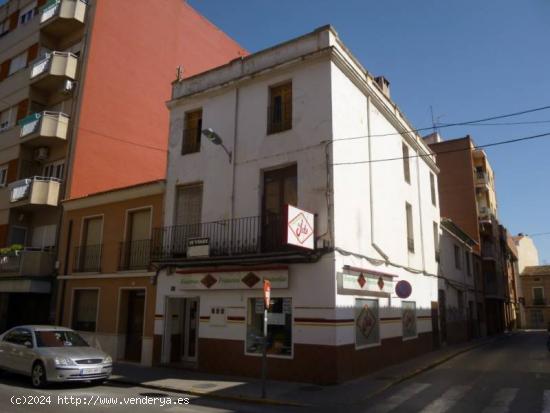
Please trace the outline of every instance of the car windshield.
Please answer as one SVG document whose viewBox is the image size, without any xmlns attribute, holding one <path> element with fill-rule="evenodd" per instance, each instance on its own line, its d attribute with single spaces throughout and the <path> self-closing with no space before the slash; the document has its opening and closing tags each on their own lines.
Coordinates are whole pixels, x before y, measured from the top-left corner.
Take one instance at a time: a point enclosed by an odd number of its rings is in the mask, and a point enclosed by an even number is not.
<svg viewBox="0 0 550 413">
<path fill-rule="evenodd" d="M 83 338 L 75 332 L 71 331 L 57 331 L 54 330 L 50 331 L 35 331 L 36 336 L 37 346 L 40 347 L 87 347 L 89 346 Z"/>
</svg>

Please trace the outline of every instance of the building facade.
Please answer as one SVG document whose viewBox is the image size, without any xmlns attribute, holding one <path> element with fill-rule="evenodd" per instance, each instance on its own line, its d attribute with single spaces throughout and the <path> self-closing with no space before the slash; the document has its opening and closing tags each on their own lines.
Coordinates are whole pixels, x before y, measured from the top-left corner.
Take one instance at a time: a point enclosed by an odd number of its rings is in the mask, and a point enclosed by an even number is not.
<svg viewBox="0 0 550 413">
<path fill-rule="evenodd" d="M 62 212 L 60 201 L 110 189 L 163 178 L 166 168 L 168 113 L 163 105 L 170 95 L 169 83 L 175 78 L 177 66 L 182 65 L 184 73 L 190 75 L 221 64 L 246 52 L 181 0 L 166 0 L 160 8 L 157 1 L 103 0 L 9 0 L 0 7 L 0 246 L 4 247 L 0 261 L 0 291 L 5 327 L 23 323 L 41 323 L 54 320 L 50 297 L 57 266 L 57 250 Z"/>
<path fill-rule="evenodd" d="M 174 83 L 170 108 L 170 136 L 164 226 L 153 234 L 153 260 L 158 271 L 155 322 L 154 362 L 188 366 L 204 371 L 252 376 L 260 376 L 263 329 L 262 281 L 269 278 L 273 288 L 267 330 L 269 377 L 320 383 L 338 383 L 433 349 L 437 342 L 438 315 L 436 246 L 439 228 L 438 171 L 432 154 L 390 98 L 388 80 L 372 77 L 345 47 L 332 27 L 326 27 L 196 76 Z M 397 161 L 375 163 L 371 160 L 398 157 Z"/>
<path fill-rule="evenodd" d="M 518 277 L 516 277 L 516 289 L 518 297 L 519 317 L 519 326 L 526 326 L 527 322 L 525 307 L 525 299 L 520 275 L 527 266 L 539 266 L 539 261 L 538 250 L 532 238 L 525 234 L 520 233 L 516 236 L 512 237 L 514 243 L 516 247 L 518 260 L 517 263 L 518 267 L 517 271 Z"/>
<path fill-rule="evenodd" d="M 100 348 L 112 356 L 114 360 L 132 361 L 147 365 L 152 365 L 153 330 L 156 289 L 151 280 L 155 274 L 150 267 L 151 236 L 152 228 L 162 226 L 164 215 L 163 211 L 164 181 L 146 183 L 72 199 L 63 202 L 64 213 L 63 228 L 72 229 L 63 233 L 60 246 L 61 267 L 58 278 L 60 295 L 58 314 L 58 323 L 79 331 L 92 346 Z"/>
<path fill-rule="evenodd" d="M 473 250 L 475 256 L 474 267 L 481 280 L 475 287 L 479 290 L 477 307 L 484 316 L 485 330 L 481 333 L 494 334 L 499 333 L 514 325 L 516 314 L 510 299 L 508 268 L 512 263 L 512 255 L 509 248 L 506 229 L 499 223 L 494 173 L 485 152 L 476 148 L 470 136 L 458 139 L 441 141 L 439 136 L 429 136 L 427 140 L 431 149 L 437 154 L 437 164 L 440 169 L 439 184 L 442 216 L 448 217 L 464 231 L 475 242 Z"/>
<path fill-rule="evenodd" d="M 442 217 L 439 247 L 439 279 L 438 294 L 440 321 L 440 328 L 441 342 L 449 344 L 453 344 L 470 340 L 479 335 L 482 328 L 477 310 L 476 278 L 474 272 L 474 260 L 472 252 L 475 242 L 469 236 L 450 220 Z"/>
<path fill-rule="evenodd" d="M 523 270 L 520 276 L 526 315 L 525 328 L 534 329 L 544 329 L 548 328 L 550 321 L 550 305 L 548 299 L 550 296 L 550 266 L 526 266 Z"/>
</svg>

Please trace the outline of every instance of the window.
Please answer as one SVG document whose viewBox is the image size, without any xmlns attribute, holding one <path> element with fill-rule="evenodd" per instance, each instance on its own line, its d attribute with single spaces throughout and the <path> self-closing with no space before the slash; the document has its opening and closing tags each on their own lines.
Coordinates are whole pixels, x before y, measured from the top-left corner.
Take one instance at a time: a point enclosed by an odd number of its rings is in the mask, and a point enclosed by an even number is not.
<svg viewBox="0 0 550 413">
<path fill-rule="evenodd" d="M 61 161 L 57 161 L 46 164 L 43 169 L 43 176 L 45 177 L 52 178 L 63 179 L 64 167 L 64 160 L 59 160 Z"/>
<path fill-rule="evenodd" d="M 379 302 L 375 299 L 369 299 L 357 298 L 355 301 L 355 342 L 356 348 L 360 348 L 373 345 L 380 343 Z"/>
<path fill-rule="evenodd" d="M 417 337 L 416 314 L 416 303 L 411 301 L 402 301 L 402 317 L 403 339 L 404 339 Z"/>
<path fill-rule="evenodd" d="M 96 331 L 96 323 L 98 304 L 98 297 L 99 293 L 98 290 L 74 290 L 72 322 L 71 326 L 74 330 L 94 332 Z"/>
<path fill-rule="evenodd" d="M 281 85 L 270 87 L 269 92 L 268 123 L 268 128 L 267 133 L 270 134 L 281 132 L 292 128 L 292 81 Z"/>
<path fill-rule="evenodd" d="M 454 249 L 455 267 L 457 269 L 462 269 L 461 256 L 460 248 L 456 245 L 454 245 Z"/>
<path fill-rule="evenodd" d="M 27 6 L 20 10 L 19 17 L 20 24 L 25 24 L 32 20 L 37 11 L 37 5 L 35 1 Z"/>
<path fill-rule="evenodd" d="M 202 184 L 193 185 L 179 186 L 176 189 L 176 202 L 175 225 L 187 225 L 200 223 L 202 218 L 202 208 L 203 188 Z"/>
<path fill-rule="evenodd" d="M 471 268 L 470 253 L 467 251 L 465 251 L 465 261 L 467 273 L 468 276 L 471 276 L 472 274 Z"/>
<path fill-rule="evenodd" d="M 438 222 L 433 222 L 433 237 L 434 243 L 435 259 L 438 263 L 440 258 L 439 247 L 439 227 L 437 223 Z"/>
<path fill-rule="evenodd" d="M 544 304 L 544 291 L 543 287 L 533 287 L 533 304 L 536 305 L 540 305 Z"/>
<path fill-rule="evenodd" d="M 1 166 L 0 167 L 0 187 L 5 187 L 7 182 L 8 166 L 9 165 L 3 165 Z"/>
<path fill-rule="evenodd" d="M 0 22 L 0 37 L 5 35 L 6 34 L 10 31 L 10 19 L 5 19 L 4 21 Z"/>
<path fill-rule="evenodd" d="M 410 179 L 410 167 L 409 150 L 408 146 L 404 143 L 402 145 L 403 158 L 404 178 L 406 182 L 410 184 L 411 180 Z"/>
<path fill-rule="evenodd" d="M 292 355 L 292 298 L 271 298 L 272 304 L 268 312 L 267 341 L 267 353 L 273 355 L 288 356 Z M 264 303 L 263 298 L 248 298 L 248 314 L 246 344 L 246 352 L 262 354 L 264 319 Z"/>
<path fill-rule="evenodd" d="M 23 345 L 27 342 L 33 343 L 32 335 L 30 331 L 26 329 L 21 328 L 17 328 L 6 334 L 3 341 L 18 345 Z"/>
<path fill-rule="evenodd" d="M 414 252 L 414 236 L 413 223 L 412 206 L 408 203 L 406 203 L 406 214 L 407 236 L 407 243 L 408 251 L 410 252 Z"/>
<path fill-rule="evenodd" d="M 535 310 L 530 310 L 531 320 L 531 327 L 534 328 L 539 328 L 544 327 L 544 318 L 543 311 L 539 309 L 533 309 Z"/>
<path fill-rule="evenodd" d="M 11 75 L 16 72 L 26 67 L 27 63 L 27 51 L 24 51 L 24 52 L 18 55 L 11 59 L 9 68 L 8 75 Z"/>
<path fill-rule="evenodd" d="M 185 113 L 185 124 L 183 133 L 182 148 L 182 155 L 191 153 L 195 153 L 200 151 L 200 147 L 202 130 L 202 109 L 201 109 Z"/>
<path fill-rule="evenodd" d="M 12 108 L 8 108 L 1 112 L 0 113 L 0 132 L 9 129 L 12 125 Z"/>
<path fill-rule="evenodd" d="M 74 269 L 77 272 L 99 272 L 101 268 L 101 264 L 103 221 L 103 216 L 97 216 L 83 219 L 81 244 L 76 253 L 76 265 Z"/>
<path fill-rule="evenodd" d="M 431 197 L 432 205 L 437 206 L 436 192 L 435 183 L 435 178 L 434 174 L 430 172 L 430 179 Z"/>
</svg>

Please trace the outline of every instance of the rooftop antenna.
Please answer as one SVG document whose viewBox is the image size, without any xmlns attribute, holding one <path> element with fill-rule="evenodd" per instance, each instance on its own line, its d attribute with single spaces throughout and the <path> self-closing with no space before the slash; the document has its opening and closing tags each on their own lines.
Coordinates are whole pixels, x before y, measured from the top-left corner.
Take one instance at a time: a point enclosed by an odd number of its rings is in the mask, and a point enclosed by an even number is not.
<svg viewBox="0 0 550 413">
<path fill-rule="evenodd" d="M 434 115 L 433 107 L 434 106 L 430 105 L 430 110 L 431 114 L 432 124 L 433 133 L 438 133 L 438 131 L 435 118 Z"/>
</svg>

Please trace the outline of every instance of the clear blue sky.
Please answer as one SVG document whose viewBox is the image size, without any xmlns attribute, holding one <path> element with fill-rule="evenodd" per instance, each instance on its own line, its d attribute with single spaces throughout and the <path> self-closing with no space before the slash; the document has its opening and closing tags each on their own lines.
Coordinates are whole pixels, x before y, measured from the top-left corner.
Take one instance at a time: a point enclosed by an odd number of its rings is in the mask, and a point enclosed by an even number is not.
<svg viewBox="0 0 550 413">
<path fill-rule="evenodd" d="M 188 0 L 192 5 L 251 52 L 257 51 L 310 31 L 319 26 L 331 23 L 345 43 L 371 73 L 384 75 L 390 80 L 392 97 L 416 128 L 431 125 L 430 104 L 441 122 L 463 121 L 550 105 L 550 0 L 467 0 L 457 1 L 423 0 L 419 1 L 401 0 L 370 1 L 366 0 L 280 0 L 271 2 L 259 0 Z M 550 232 L 550 137 L 523 143 L 506 145 L 486 150 L 495 171 L 500 219 L 514 235 L 519 232 L 531 233 Z M 443 137 L 449 139 L 470 134 L 478 144 L 542 133 L 550 132 L 550 109 L 533 115 L 501 120 L 510 122 L 540 120 L 549 122 L 532 125 L 467 126 L 441 130 Z M 550 235 L 535 237 L 542 263 L 550 263 Z"/>
</svg>

